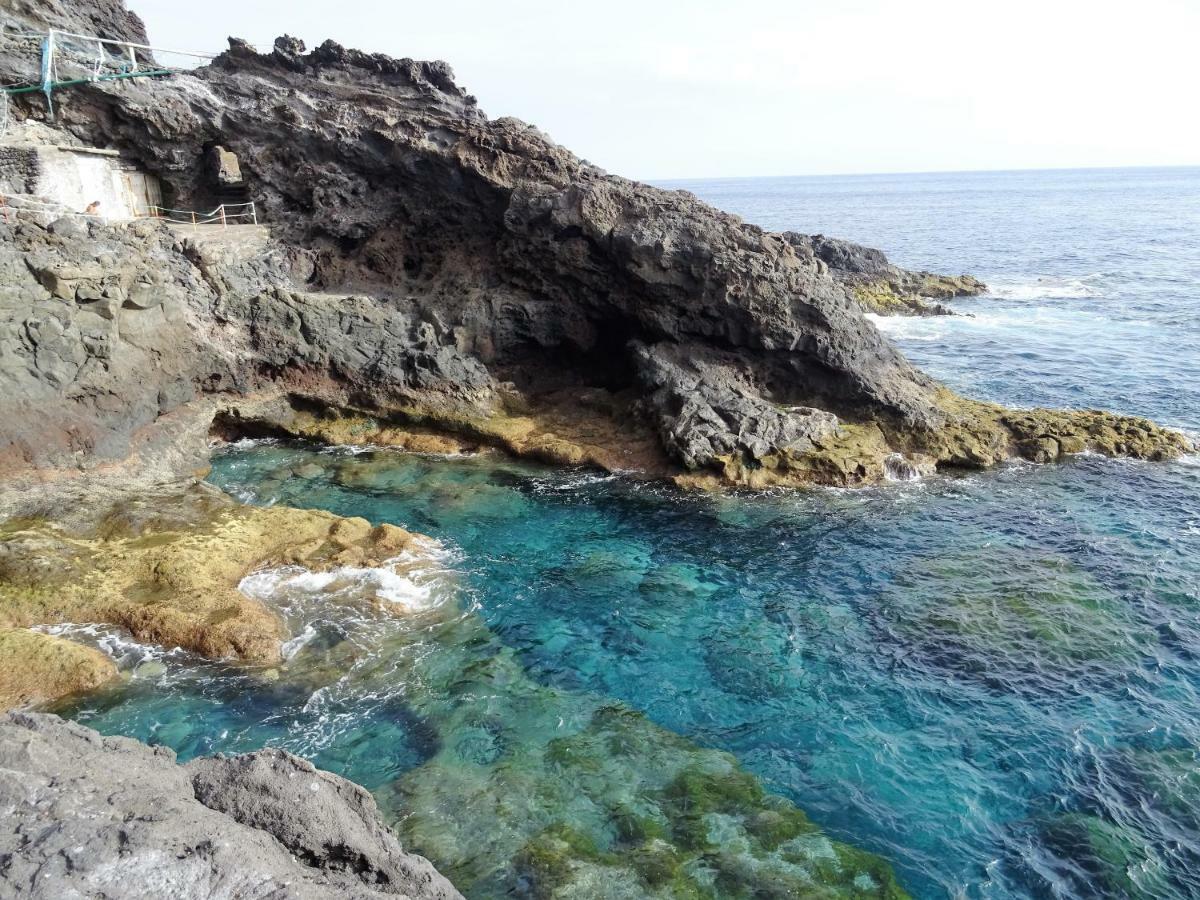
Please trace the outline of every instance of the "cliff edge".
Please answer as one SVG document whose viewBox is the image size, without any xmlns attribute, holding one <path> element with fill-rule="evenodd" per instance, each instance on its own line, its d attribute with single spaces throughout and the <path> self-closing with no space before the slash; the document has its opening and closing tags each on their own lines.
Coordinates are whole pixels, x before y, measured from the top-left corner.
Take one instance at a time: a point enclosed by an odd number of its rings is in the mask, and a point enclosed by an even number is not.
<svg viewBox="0 0 1200 900">
<path fill-rule="evenodd" d="M 164 77 L 81 84 L 55 93 L 53 114 L 38 92 L 13 97 L 11 134 L 109 150 L 160 181 L 169 206 L 204 211 L 220 200 L 231 170 L 267 227 L 224 238 L 152 221 L 111 223 L 52 216 L 34 205 L 14 210 L 0 227 L 2 385 L 0 474 L 42 477 L 136 460 L 139 473 L 187 471 L 203 465 L 204 437 L 213 421 L 221 433 L 346 434 L 401 443 L 442 436 L 560 462 L 647 472 L 695 485 L 857 484 L 945 465 L 984 466 L 1018 455 L 1043 462 L 1082 449 L 1160 459 L 1186 450 L 1189 442 L 1144 420 L 1093 412 L 1011 411 L 959 397 L 913 367 L 865 318 L 860 298 L 882 282 L 898 297 L 927 282 L 948 293 L 973 289 L 969 282 L 896 269 L 876 252 L 821 237 L 769 233 L 679 191 L 662 190 L 605 173 L 518 119 L 488 119 L 444 64 L 361 53 L 327 42 L 309 53 L 297 39 L 281 38 L 264 54 L 237 40 L 208 67 Z M 29 30 L 63 23 L 140 36 L 140 29 L 118 3 L 97 0 L 72 6 L 15 4 L 13 16 Z M 37 60 L 33 46 L 10 40 L 0 53 L 0 75 L 16 79 Z"/>
</svg>

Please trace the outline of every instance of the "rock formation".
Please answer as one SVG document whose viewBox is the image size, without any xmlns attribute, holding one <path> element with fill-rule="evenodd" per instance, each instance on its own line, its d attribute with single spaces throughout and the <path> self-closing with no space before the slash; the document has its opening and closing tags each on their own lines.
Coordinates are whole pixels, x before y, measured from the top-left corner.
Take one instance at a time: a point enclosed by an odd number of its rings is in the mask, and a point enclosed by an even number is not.
<svg viewBox="0 0 1200 900">
<path fill-rule="evenodd" d="M 203 468 L 208 426 L 289 433 L 300 415 L 311 433 L 344 431 L 345 420 L 401 443 L 448 436 L 556 461 L 644 471 L 697 485 L 856 484 L 881 479 L 897 453 L 908 466 L 988 465 L 1015 455 L 1047 460 L 1079 447 L 1157 458 L 1185 450 L 1185 439 L 1142 420 L 1042 410 L 1022 417 L 956 396 L 910 365 L 864 316 L 861 300 L 889 306 L 979 290 L 978 282 L 897 270 L 878 252 L 822 237 L 772 234 L 705 205 L 686 192 L 660 190 L 606 174 L 515 119 L 488 120 L 443 64 L 365 54 L 328 42 L 308 54 L 297 40 L 282 38 L 265 54 L 237 41 L 209 67 L 167 78 L 90 84 L 57 91 L 53 119 L 39 93 L 13 98 L 14 132 L 116 149 L 161 179 L 173 207 L 205 209 L 220 196 L 212 153 L 226 154 L 270 230 L 240 227 L 221 237 L 151 222 L 102 225 L 25 210 L 0 223 L 0 414 L 5 422 L 0 472 L 30 481 L 87 469 L 165 478 Z M 137 37 L 141 30 L 119 3 L 65 5 L 15 4 L 15 17 L 30 29 L 55 24 Z M 0 53 L 0 74 L 16 77 L 36 62 L 33 48 L 15 43 Z"/>
<path fill-rule="evenodd" d="M 151 748 L 127 738 L 109 737 L 50 715 L 12 713 L 0 719 L 0 806 L 6 811 L 0 833 L 0 896 L 57 899 L 65 897 L 196 898 L 228 897 L 299 900 L 335 897 L 446 900 L 462 897 L 423 857 L 405 852 L 382 822 L 370 793 L 281 750 L 263 750 L 242 756 L 201 758 L 181 767 L 167 747 Z"/>
<path fill-rule="evenodd" d="M 953 314 L 949 308 L 933 301 L 982 294 L 987 286 L 971 275 L 949 276 L 923 271 L 913 272 L 892 265 L 881 251 L 823 235 L 810 236 L 786 231 L 782 236 L 798 248 L 806 248 L 827 265 L 832 276 L 867 310 L 881 315 L 934 315 Z"/>
<path fill-rule="evenodd" d="M 269 434 L 435 450 L 493 447 L 550 462 L 636 472 L 699 487 L 861 483 L 948 466 L 987 466 L 1016 455 L 1043 462 L 1086 449 L 1158 459 L 1187 450 L 1185 438 L 1144 420 L 1096 412 L 1015 411 L 959 397 L 910 365 L 863 312 L 936 312 L 922 300 L 980 292 L 977 280 L 901 271 L 877 251 L 819 236 L 769 233 L 677 191 L 663 191 L 604 173 L 517 119 L 488 120 L 442 62 L 418 62 L 282 38 L 264 54 L 237 40 L 211 66 L 167 77 L 81 84 L 55 92 L 53 111 L 39 92 L 12 96 L 0 178 L 23 167 L 22 145 L 103 148 L 161 181 L 168 206 L 205 211 L 237 192 L 255 200 L 261 225 L 194 227 L 151 220 L 102 222 L 8 184 L 0 227 L 0 707 L 29 704 L 101 684 L 116 673 L 106 656 L 37 628 L 67 621 L 109 622 L 144 640 L 269 667 L 278 657 L 284 628 L 273 613 L 235 590 L 242 576 L 261 565 L 374 565 L 415 540 L 399 529 L 304 510 L 247 508 L 190 481 L 206 469 L 210 439 Z M 10 812 L 0 838 L 0 895 L 45 896 L 458 897 L 425 860 L 403 853 L 363 790 L 279 751 L 176 765 L 172 754 L 37 715 L 15 714 L 0 722 L 0 803 Z M 767 856 L 816 830 L 794 806 L 765 801 L 760 785 L 723 762 L 717 774 L 684 774 L 659 788 L 664 816 L 685 825 L 699 813 L 737 814 L 745 832 L 771 831 Z M 146 43 L 143 24 L 117 0 L 6 0 L 0 81 L 35 79 L 40 45 L 33 33 L 50 27 Z M 619 861 L 552 827 L 521 847 L 521 866 L 534 884 L 612 877 Z M 885 862 L 842 845 L 824 857 L 839 890 L 903 896 Z M 658 876 L 681 864 L 650 831 L 635 863 Z M 709 852 L 708 832 L 691 834 L 689 852 Z M 730 851 L 729 872 L 752 863 Z"/>
<path fill-rule="evenodd" d="M 235 659 L 263 665 L 278 663 L 281 643 L 289 637 L 277 615 L 237 590 L 242 577 L 259 568 L 287 564 L 320 571 L 342 566 L 378 566 L 407 552 L 422 556 L 422 539 L 392 525 L 371 526 L 366 520 L 286 507 L 263 508 L 238 504 L 215 488 L 200 484 L 183 490 L 170 487 L 107 499 L 95 495 L 79 498 L 74 515 L 59 515 L 56 521 L 26 517 L 0 525 L 0 710 L 96 687 L 118 673 L 109 658 L 93 649 L 29 628 L 75 622 L 116 625 L 140 641 L 189 650 L 214 659 Z"/>
</svg>

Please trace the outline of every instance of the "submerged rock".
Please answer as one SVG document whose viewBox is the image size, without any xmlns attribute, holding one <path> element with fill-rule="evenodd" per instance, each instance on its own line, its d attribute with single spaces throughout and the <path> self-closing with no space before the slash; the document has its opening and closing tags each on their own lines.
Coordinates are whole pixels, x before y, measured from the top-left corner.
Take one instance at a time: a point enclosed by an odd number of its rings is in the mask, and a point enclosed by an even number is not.
<svg viewBox="0 0 1200 900">
<path fill-rule="evenodd" d="M 6 812 L 0 831 L 0 895 L 58 900 L 65 896 L 204 899 L 220 896 L 301 900 L 333 897 L 450 900 L 462 897 L 424 858 L 406 852 L 382 823 L 370 793 L 281 750 L 265 750 L 234 757 L 210 757 L 179 766 L 172 751 L 120 737 L 108 737 L 50 715 L 19 713 L 0 717 L 0 805 Z"/>
</svg>

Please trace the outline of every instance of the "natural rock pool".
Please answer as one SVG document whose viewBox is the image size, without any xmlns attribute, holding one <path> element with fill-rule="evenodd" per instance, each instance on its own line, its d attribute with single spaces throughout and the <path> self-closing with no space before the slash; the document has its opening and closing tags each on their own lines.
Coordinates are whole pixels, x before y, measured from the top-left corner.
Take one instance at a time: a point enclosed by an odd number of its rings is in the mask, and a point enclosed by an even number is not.
<svg viewBox="0 0 1200 900">
<path fill-rule="evenodd" d="M 171 745 L 183 755 L 281 745 L 372 788 L 408 846 L 428 855 L 469 897 L 521 896 L 532 884 L 561 886 L 560 896 L 794 896 L 819 883 L 868 894 L 888 891 L 887 874 L 863 849 L 890 861 L 903 888 L 918 897 L 1188 897 L 1200 894 L 1200 471 L 1196 457 L 1159 465 L 1081 456 L 1062 466 L 1020 466 L 859 490 L 724 496 L 690 495 L 629 479 L 519 464 L 496 456 L 446 458 L 265 443 L 236 446 L 218 455 L 211 481 L 249 502 L 316 507 L 402 525 L 441 540 L 440 570 L 344 571 L 337 579 L 281 569 L 249 578 L 242 589 L 281 609 L 298 639 L 284 670 L 238 670 L 100 634 L 131 672 L 127 681 L 64 710 L 98 729 Z M 1105 406 L 1198 428 L 1196 245 L 1200 179 L 1195 171 L 837 179 L 710 186 L 712 199 L 772 228 L 806 224 L 894 249 L 897 263 L 976 272 L 998 290 L 961 306 L 976 318 L 885 321 L 910 358 L 954 387 L 1008 403 Z M 411 615 L 382 615 L 364 595 L 411 605 Z M 742 772 L 808 813 L 830 841 Z"/>
<path fill-rule="evenodd" d="M 905 886 L 922 897 L 985 889 L 997 895 L 1037 895 L 1054 883 L 1078 893 L 1185 894 L 1196 887 L 1200 724 L 1200 613 L 1195 595 L 1200 523 L 1181 499 L 1200 492 L 1200 467 L 1190 462 L 1160 465 L 1086 458 L 1062 467 L 1028 467 L 858 491 L 727 497 L 689 496 L 631 480 L 543 469 L 490 457 L 452 459 L 268 444 L 233 448 L 218 457 L 212 481 L 251 502 L 308 505 L 411 527 L 444 541 L 443 574 L 379 583 L 377 574 L 348 572 L 341 583 L 285 571 L 250 579 L 243 589 L 281 607 L 303 642 L 277 681 L 173 653 L 133 669 L 133 678 L 69 711 L 93 727 L 170 745 L 185 756 L 273 744 L 301 753 L 411 810 L 400 833 L 473 896 L 497 896 L 512 883 L 513 858 L 549 850 L 528 843 L 547 828 L 573 829 L 603 870 L 604 850 L 621 846 L 621 830 L 674 835 L 666 809 L 690 771 L 715 762 L 629 711 L 706 747 L 729 751 L 770 789 L 796 802 L 832 836 L 892 860 Z M 368 589 L 414 605 L 412 617 L 378 616 L 345 599 Z M 745 851 L 737 864 L 769 882 L 791 874 L 786 856 Z M 733 828 L 717 839 L 731 856 L 745 835 Z"/>
</svg>

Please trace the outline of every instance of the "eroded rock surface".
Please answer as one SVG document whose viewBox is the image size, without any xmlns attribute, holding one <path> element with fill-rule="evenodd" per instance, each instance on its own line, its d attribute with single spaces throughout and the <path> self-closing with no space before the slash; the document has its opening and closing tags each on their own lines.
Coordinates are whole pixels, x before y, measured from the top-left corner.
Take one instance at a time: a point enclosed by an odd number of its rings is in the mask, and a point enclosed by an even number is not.
<svg viewBox="0 0 1200 900">
<path fill-rule="evenodd" d="M 9 628 L 0 626 L 0 710 L 46 702 L 63 696 L 96 688 L 118 675 L 114 661 L 100 651 L 63 638 L 24 628 Z"/>
<path fill-rule="evenodd" d="M 1016 455 L 1047 461 L 1079 447 L 1160 458 L 1189 448 L 1182 436 L 1133 419 L 1037 410 L 1024 419 L 956 396 L 910 365 L 864 316 L 863 306 L 915 309 L 921 299 L 977 292 L 978 281 L 901 271 L 878 252 L 826 237 L 769 233 L 679 191 L 661 190 L 607 174 L 515 118 L 489 120 L 443 64 L 360 53 L 329 42 L 308 53 L 296 39 L 280 38 L 268 53 L 236 41 L 210 66 L 168 78 L 81 85 L 57 91 L 55 120 L 37 93 L 14 98 L 12 131 L 116 149 L 162 179 L 174 207 L 210 209 L 224 186 L 211 164 L 214 147 L 237 158 L 240 180 L 268 228 L 189 230 L 152 223 L 103 226 L 22 211 L 0 226 L 0 419 L 5 420 L 0 472 L 30 480 L 123 464 L 145 479 L 195 470 L 205 464 L 204 436 L 213 417 L 288 434 L 297 411 L 331 424 L 331 434 L 349 417 L 379 435 L 453 436 L 548 460 L 638 470 L 705 485 L 856 484 L 881 478 L 898 454 L 904 466 L 987 465 Z M 111 0 L 82 7 L 76 29 L 128 26 Z M 31 28 L 68 24 L 66 7 L 21 5 L 17 17 Z M 16 43 L 0 51 L 0 74 L 16 75 L 36 63 L 36 49 Z"/>
<path fill-rule="evenodd" d="M 948 276 L 930 272 L 905 270 L 890 263 L 882 251 L 839 239 L 818 235 L 810 236 L 787 231 L 783 236 L 800 252 L 810 252 L 829 267 L 830 273 L 866 310 L 883 315 L 936 315 L 953 314 L 951 309 L 935 301 L 982 294 L 987 286 L 971 275 Z"/>
<path fill-rule="evenodd" d="M 289 637 L 277 615 L 237 589 L 241 579 L 258 568 L 289 564 L 320 572 L 342 566 L 380 566 L 406 552 L 421 553 L 423 539 L 391 524 L 373 526 L 362 518 L 344 518 L 322 511 L 242 505 L 208 485 L 156 490 L 88 507 L 58 523 L 37 518 L 11 520 L 0 527 L 0 645 L 5 657 L 0 664 L 0 708 L 47 700 L 100 684 L 116 672 L 107 657 L 79 644 L 29 631 L 29 627 L 71 623 L 101 623 L 119 627 L 141 641 L 190 650 L 211 658 L 270 664 L 280 661 L 280 644 Z"/>
<path fill-rule="evenodd" d="M 5 810 L 0 836 L 0 897 L 60 899 L 66 897 L 170 898 L 204 900 L 221 897 L 303 900 L 332 897 L 449 900 L 462 897 L 424 858 L 406 852 L 381 822 L 374 800 L 365 790 L 283 751 L 265 750 L 243 756 L 203 758 L 181 767 L 167 747 L 151 748 L 129 738 L 108 737 L 51 715 L 12 713 L 0 718 L 0 807 Z"/>
</svg>

